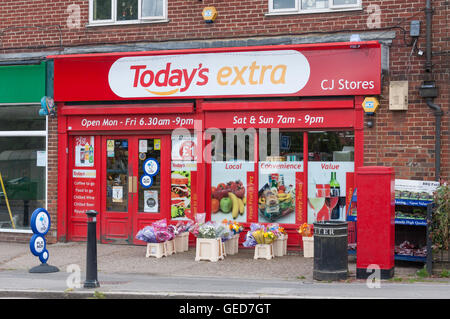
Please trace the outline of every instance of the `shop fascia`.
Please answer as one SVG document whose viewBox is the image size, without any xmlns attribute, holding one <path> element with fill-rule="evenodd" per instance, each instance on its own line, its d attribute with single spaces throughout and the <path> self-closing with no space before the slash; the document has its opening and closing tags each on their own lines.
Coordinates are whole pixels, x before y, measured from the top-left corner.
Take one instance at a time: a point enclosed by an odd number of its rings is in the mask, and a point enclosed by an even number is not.
<svg viewBox="0 0 450 319">
<path fill-rule="evenodd" d="M 302 45 L 259 47 L 201 49 L 193 50 L 165 51 L 63 56 L 51 56 L 55 61 L 55 101 L 96 101 L 144 99 L 203 98 L 285 96 L 357 96 L 379 94 L 381 65 L 379 42 L 361 42 L 357 49 L 352 49 L 348 43 L 335 43 L 319 45 Z"/>
</svg>

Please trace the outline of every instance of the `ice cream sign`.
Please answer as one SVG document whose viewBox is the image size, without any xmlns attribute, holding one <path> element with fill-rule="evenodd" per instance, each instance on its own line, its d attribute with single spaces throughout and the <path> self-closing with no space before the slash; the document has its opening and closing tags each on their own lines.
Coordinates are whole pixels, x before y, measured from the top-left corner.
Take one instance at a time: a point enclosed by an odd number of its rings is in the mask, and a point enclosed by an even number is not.
<svg viewBox="0 0 450 319">
<path fill-rule="evenodd" d="M 310 75 L 310 66 L 307 59 L 301 52 L 294 50 L 274 50 L 272 51 L 232 52 L 155 56 L 136 56 L 119 58 L 112 65 L 109 71 L 108 78 L 110 88 L 117 95 L 122 98 L 155 97 L 169 96 L 173 97 L 192 96 L 214 96 L 225 95 L 229 96 L 283 94 L 293 94 L 301 90 L 308 82 Z"/>
</svg>

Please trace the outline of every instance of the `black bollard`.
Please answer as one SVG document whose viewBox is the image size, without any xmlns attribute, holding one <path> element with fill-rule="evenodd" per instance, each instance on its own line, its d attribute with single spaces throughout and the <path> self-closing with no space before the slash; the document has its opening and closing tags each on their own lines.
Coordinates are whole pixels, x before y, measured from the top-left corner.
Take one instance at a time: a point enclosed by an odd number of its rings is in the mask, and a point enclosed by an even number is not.
<svg viewBox="0 0 450 319">
<path fill-rule="evenodd" d="M 88 217 L 87 228 L 87 248 L 86 271 L 86 279 L 84 283 L 84 288 L 95 288 L 100 286 L 97 277 L 97 259 L 96 226 L 96 216 L 98 213 L 94 210 L 90 210 L 86 212 Z"/>
</svg>

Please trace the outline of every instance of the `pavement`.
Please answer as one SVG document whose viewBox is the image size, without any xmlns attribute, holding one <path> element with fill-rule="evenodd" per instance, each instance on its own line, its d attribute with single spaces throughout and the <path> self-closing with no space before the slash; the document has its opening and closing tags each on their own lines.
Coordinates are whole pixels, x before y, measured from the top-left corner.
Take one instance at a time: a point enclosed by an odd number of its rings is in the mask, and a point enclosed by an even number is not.
<svg viewBox="0 0 450 319">
<path fill-rule="evenodd" d="M 269 260 L 253 258 L 254 249 L 240 249 L 237 254 L 228 256 L 218 262 L 202 261 L 195 261 L 195 247 L 189 247 L 188 251 L 161 258 L 145 257 L 146 246 L 97 244 L 97 259 L 99 288 L 84 288 L 83 284 L 86 278 L 86 242 L 80 242 L 47 244 L 50 257 L 47 264 L 58 267 L 59 272 L 43 274 L 29 273 L 30 268 L 40 265 L 39 259 L 30 253 L 29 244 L 13 243 L 0 243 L 0 298 L 70 298 L 175 299 L 217 298 L 234 299 L 257 299 L 274 298 L 282 299 L 317 298 L 321 299 L 364 298 L 379 298 L 383 299 L 404 298 L 421 298 L 446 299 L 450 298 L 450 279 L 437 276 L 423 279 L 417 276 L 417 271 L 424 267 L 422 263 L 396 263 L 394 279 L 369 282 L 355 278 L 356 268 L 356 260 L 354 256 L 349 256 L 349 275 L 348 280 L 337 282 L 321 282 L 313 280 L 313 258 L 304 258 L 301 252 L 290 252 L 286 255 Z"/>
</svg>

